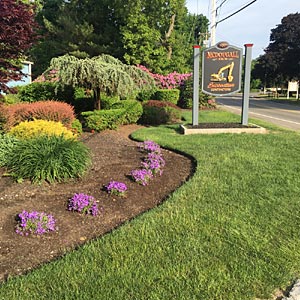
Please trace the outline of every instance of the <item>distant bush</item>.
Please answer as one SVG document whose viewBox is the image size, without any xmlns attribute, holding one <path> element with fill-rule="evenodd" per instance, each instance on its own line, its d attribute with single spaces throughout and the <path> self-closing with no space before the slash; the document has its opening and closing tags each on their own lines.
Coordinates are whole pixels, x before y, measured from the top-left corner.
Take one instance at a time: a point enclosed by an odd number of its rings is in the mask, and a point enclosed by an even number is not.
<svg viewBox="0 0 300 300">
<path fill-rule="evenodd" d="M 34 82 L 20 88 L 19 89 L 18 95 L 21 101 L 26 102 L 35 102 L 43 100 L 55 100 L 62 101 L 70 103 L 74 97 L 74 88 L 70 87 L 65 87 L 63 88 L 54 82 L 50 82 L 44 81 L 46 82 Z"/>
<path fill-rule="evenodd" d="M 178 107 L 172 103 L 168 102 L 163 102 L 156 100 L 151 100 L 144 104 L 143 105 L 143 113 L 140 122 L 144 124 L 155 125 L 172 123 L 176 122 L 180 119 L 181 115 L 181 113 Z"/>
<path fill-rule="evenodd" d="M 0 134 L 0 167 L 2 167 L 6 165 L 9 158 L 11 154 L 14 150 L 15 145 L 16 145 L 18 140 L 14 137 L 6 134 Z"/>
<path fill-rule="evenodd" d="M 78 135 L 78 136 L 82 134 L 83 131 L 81 122 L 77 119 L 74 119 L 71 125 L 71 130 L 74 134 Z"/>
<path fill-rule="evenodd" d="M 4 103 L 5 104 L 13 104 L 18 103 L 20 102 L 20 98 L 19 98 L 18 94 L 7 94 L 2 97 L 0 97 L 0 102 Z"/>
<path fill-rule="evenodd" d="M 69 130 L 60 122 L 51 121 L 43 120 L 34 120 L 32 121 L 24 121 L 20 123 L 14 127 L 9 131 L 9 134 L 19 139 L 31 139 L 43 135 L 50 136 L 54 135 L 58 136 L 63 135 L 67 139 L 73 138 L 75 137 L 71 130 Z"/>
<path fill-rule="evenodd" d="M 154 96 L 155 100 L 165 101 L 170 102 L 176 105 L 179 99 L 180 91 L 179 89 L 161 89 L 157 90 Z"/>
<path fill-rule="evenodd" d="M 46 181 L 50 183 L 56 182 L 62 182 L 72 178 L 82 177 L 91 163 L 90 150 L 82 143 L 73 139 L 66 139 L 61 136 L 41 136 L 34 139 L 25 140 L 16 144 L 15 149 L 9 158 L 7 165 L 12 175 L 17 179 L 29 179 L 34 183 Z"/>
<path fill-rule="evenodd" d="M 0 113 L 0 124 L 2 120 L 4 130 L 9 132 L 9 129 L 23 121 L 28 121 L 36 119 L 40 119 L 44 120 L 60 122 L 66 126 L 67 128 L 71 128 L 71 124 L 75 118 L 74 110 L 72 106 L 66 103 L 55 101 L 42 101 L 34 103 L 21 103 L 10 105 L 6 105 L 2 106 Z"/>
<path fill-rule="evenodd" d="M 193 108 L 193 82 L 191 78 L 187 80 L 182 85 L 180 89 L 180 95 L 178 103 L 177 103 L 180 108 L 189 109 Z M 206 94 L 201 91 L 199 91 L 199 108 L 213 108 L 217 107 L 215 101 L 211 99 L 212 97 Z"/>
</svg>

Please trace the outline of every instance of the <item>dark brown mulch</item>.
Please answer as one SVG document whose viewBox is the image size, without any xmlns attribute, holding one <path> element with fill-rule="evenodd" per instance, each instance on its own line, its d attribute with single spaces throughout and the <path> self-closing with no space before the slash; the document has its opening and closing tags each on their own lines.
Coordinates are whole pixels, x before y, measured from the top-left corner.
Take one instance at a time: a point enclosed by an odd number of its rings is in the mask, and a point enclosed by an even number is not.
<svg viewBox="0 0 300 300">
<path fill-rule="evenodd" d="M 137 143 L 129 139 L 128 135 L 140 127 L 135 125 L 129 125 L 121 128 L 117 131 L 106 131 L 94 134 L 86 133 L 83 138 L 92 151 L 93 164 L 87 175 L 82 179 L 62 184 L 51 184 L 33 185 L 28 181 L 18 184 L 8 177 L 0 176 L 0 281 L 5 280 L 8 276 L 22 274 L 42 264 L 60 256 L 91 239 L 98 237 L 110 231 L 126 221 L 160 204 L 171 193 L 186 181 L 193 172 L 193 164 L 189 158 L 183 156 L 167 150 L 163 150 L 163 154 L 166 164 L 162 176 L 155 177 L 148 186 L 143 186 L 131 181 L 128 175 L 131 170 L 139 167 L 144 154 L 138 150 Z M 57 221 L 58 231 L 49 233 L 42 236 L 21 236 L 15 233 L 16 221 L 14 217 L 23 210 L 32 211 L 43 211 L 54 216 Z M 84 193 L 94 196 L 103 208 L 103 212 L 96 217 L 79 215 L 80 214 L 67 211 L 67 202 L 76 193 Z M 128 190 L 126 199 L 109 195 L 103 188 L 111 180 L 122 181 L 128 186 Z M 0 174 L 4 173 L 5 169 L 0 169 Z"/>
</svg>

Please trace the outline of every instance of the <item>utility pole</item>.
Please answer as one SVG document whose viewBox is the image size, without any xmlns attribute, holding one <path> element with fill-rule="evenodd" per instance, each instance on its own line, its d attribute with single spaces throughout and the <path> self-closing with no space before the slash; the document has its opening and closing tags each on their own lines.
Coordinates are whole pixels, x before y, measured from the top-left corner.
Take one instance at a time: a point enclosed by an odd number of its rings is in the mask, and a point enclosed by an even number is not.
<svg viewBox="0 0 300 300">
<path fill-rule="evenodd" d="M 216 12 L 216 0 L 211 0 L 211 8 L 212 6 L 211 13 L 211 46 L 214 46 L 216 43 Z"/>
</svg>

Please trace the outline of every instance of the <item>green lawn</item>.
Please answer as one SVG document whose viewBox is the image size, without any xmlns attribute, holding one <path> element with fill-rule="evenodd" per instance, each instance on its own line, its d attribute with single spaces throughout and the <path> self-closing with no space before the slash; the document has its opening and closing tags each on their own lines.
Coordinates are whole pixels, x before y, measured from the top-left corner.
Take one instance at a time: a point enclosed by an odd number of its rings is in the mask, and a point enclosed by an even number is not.
<svg viewBox="0 0 300 300">
<path fill-rule="evenodd" d="M 164 300 L 168 299 L 189 300 L 235 300 L 268 299 L 273 291 L 278 288 L 285 288 L 300 275 L 300 196 L 300 134 L 272 127 L 276 130 L 267 135 L 240 134 L 196 135 L 185 136 L 178 133 L 178 125 L 170 126 L 151 127 L 137 131 L 133 136 L 139 140 L 151 139 L 165 147 L 186 153 L 194 157 L 197 162 L 196 172 L 193 177 L 169 197 L 164 204 L 140 216 L 116 230 L 90 243 L 54 262 L 47 264 L 25 276 L 11 279 L 0 287 L 0 299 L 107 299 Z M 201 112 L 198 120 L 233 121 L 236 116 L 223 112 Z M 190 120 L 189 112 L 185 119 Z M 254 123 L 262 125 L 258 120 Z"/>
</svg>

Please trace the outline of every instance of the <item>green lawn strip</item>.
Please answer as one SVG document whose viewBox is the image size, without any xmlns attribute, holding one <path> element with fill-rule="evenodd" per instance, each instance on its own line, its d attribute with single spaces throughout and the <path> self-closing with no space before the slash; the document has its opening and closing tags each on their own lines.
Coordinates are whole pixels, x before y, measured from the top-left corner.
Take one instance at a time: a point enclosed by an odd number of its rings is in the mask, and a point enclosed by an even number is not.
<svg viewBox="0 0 300 300">
<path fill-rule="evenodd" d="M 267 299 L 276 288 L 284 288 L 294 279 L 300 276 L 299 262 L 300 258 L 300 218 L 298 213 L 300 204 L 300 166 L 299 135 L 291 132 L 279 132 L 266 135 L 238 134 L 198 135 L 183 136 L 177 133 L 176 126 L 162 126 L 138 130 L 133 136 L 140 140 L 151 139 L 163 146 L 187 153 L 197 160 L 197 168 L 193 177 L 173 194 L 164 204 L 142 215 L 109 234 L 85 245 L 55 262 L 45 265 L 23 277 L 12 278 L 0 287 L 0 299 L 181 299 L 190 299 L 247 300 L 256 298 Z"/>
</svg>

